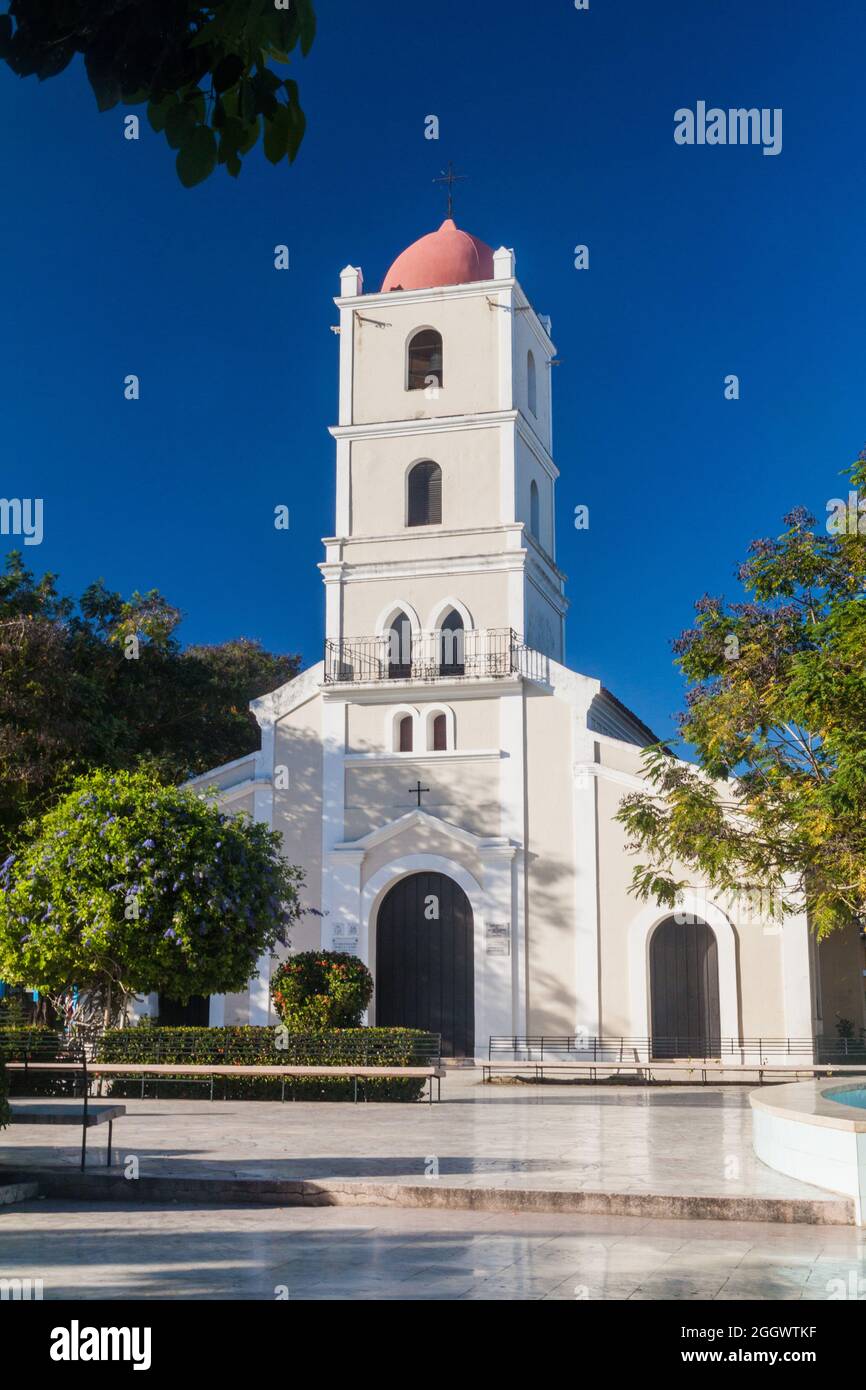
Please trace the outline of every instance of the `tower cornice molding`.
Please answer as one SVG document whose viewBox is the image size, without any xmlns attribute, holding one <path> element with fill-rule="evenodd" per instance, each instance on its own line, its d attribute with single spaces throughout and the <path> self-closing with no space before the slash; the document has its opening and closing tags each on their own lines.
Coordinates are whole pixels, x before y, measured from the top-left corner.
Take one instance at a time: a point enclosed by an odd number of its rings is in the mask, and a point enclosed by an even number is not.
<svg viewBox="0 0 866 1390">
<path fill-rule="evenodd" d="M 452 433 L 513 425 L 518 435 L 530 450 L 548 475 L 555 481 L 561 475 L 552 457 L 519 409 L 493 411 L 470 415 L 442 416 L 373 422 L 329 427 L 329 433 L 336 441 L 410 437 L 425 434 Z"/>
<path fill-rule="evenodd" d="M 429 303 L 448 299 L 453 300 L 471 298 L 517 289 L 525 299 L 516 277 L 498 280 L 472 281 L 458 285 L 425 288 L 414 290 L 396 290 L 352 296 L 337 296 L 334 300 L 335 305 L 341 309 L 381 306 L 387 302 L 400 305 Z"/>
<path fill-rule="evenodd" d="M 324 562 L 318 566 L 326 583 L 351 584 L 387 580 L 394 581 L 425 577 L 487 573 L 517 573 L 537 576 L 544 571 L 538 563 L 530 567 L 526 550 L 517 552 L 454 557 L 445 557 L 440 559 L 357 562 Z M 544 575 L 547 582 L 544 590 L 549 600 L 564 614 L 569 604 L 561 590 L 554 585 L 549 575 Z M 564 582 L 564 578 L 551 566 L 547 566 L 551 573 Z"/>
<path fill-rule="evenodd" d="M 329 427 L 329 432 L 335 440 L 358 439 L 454 431 L 460 429 L 479 429 L 493 427 L 517 421 L 519 410 L 498 410 L 468 415 L 440 416 L 371 422 Z"/>
</svg>

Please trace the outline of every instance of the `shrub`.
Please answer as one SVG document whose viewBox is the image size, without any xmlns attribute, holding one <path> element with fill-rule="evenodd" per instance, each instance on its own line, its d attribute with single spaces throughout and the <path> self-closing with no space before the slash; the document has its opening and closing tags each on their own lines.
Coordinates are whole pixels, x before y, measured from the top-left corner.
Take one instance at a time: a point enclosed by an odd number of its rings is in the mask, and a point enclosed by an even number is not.
<svg viewBox="0 0 866 1390">
<path fill-rule="evenodd" d="M 276 1011 L 284 1025 L 293 1033 L 309 1033 L 330 1028 L 352 1028 L 358 1026 L 373 993 L 373 979 L 370 971 L 356 955 L 322 950 L 301 953 L 287 958 L 274 972 L 271 982 L 271 993 Z"/>
<path fill-rule="evenodd" d="M 10 1111 L 7 1098 L 8 1092 L 8 1081 L 5 1066 L 3 1053 L 0 1049 L 0 1130 L 10 1122 Z"/>
<path fill-rule="evenodd" d="M 136 1063 L 173 1063 L 272 1065 L 346 1065 L 351 1064 L 401 1066 L 424 1064 L 430 1060 L 433 1035 L 420 1030 L 397 1028 L 371 1028 L 321 1031 L 313 1035 L 286 1034 L 284 1030 L 267 1027 L 184 1028 L 148 1026 L 106 1032 L 97 1044 L 97 1060 Z M 286 1083 L 286 1097 L 302 1100 L 352 1100 L 354 1090 L 352 1080 L 339 1078 L 305 1078 Z M 280 1079 L 237 1077 L 216 1079 L 215 1095 L 232 1099 L 280 1100 Z M 423 1078 L 375 1079 L 359 1084 L 359 1093 L 372 1101 L 415 1101 L 422 1093 L 426 1084 Z M 179 1078 L 164 1089 L 164 1097 L 208 1099 L 210 1087 Z M 141 1095 L 141 1081 L 114 1079 L 110 1084 L 113 1097 L 135 1097 Z M 154 1094 L 154 1078 L 147 1080 L 148 1094 Z"/>
</svg>

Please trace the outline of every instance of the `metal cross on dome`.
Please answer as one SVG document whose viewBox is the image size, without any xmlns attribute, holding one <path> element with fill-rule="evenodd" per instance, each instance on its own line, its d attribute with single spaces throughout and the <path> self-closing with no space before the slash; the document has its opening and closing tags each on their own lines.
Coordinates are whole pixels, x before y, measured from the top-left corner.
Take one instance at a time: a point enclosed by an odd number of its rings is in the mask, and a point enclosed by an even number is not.
<svg viewBox="0 0 866 1390">
<path fill-rule="evenodd" d="M 448 167 L 447 171 L 443 171 L 440 177 L 434 179 L 433 182 L 437 184 L 446 184 L 448 187 L 448 218 L 453 219 L 453 192 L 455 184 L 462 181 L 467 181 L 468 177 L 457 173 L 454 168 L 453 161 L 449 161 Z"/>
</svg>

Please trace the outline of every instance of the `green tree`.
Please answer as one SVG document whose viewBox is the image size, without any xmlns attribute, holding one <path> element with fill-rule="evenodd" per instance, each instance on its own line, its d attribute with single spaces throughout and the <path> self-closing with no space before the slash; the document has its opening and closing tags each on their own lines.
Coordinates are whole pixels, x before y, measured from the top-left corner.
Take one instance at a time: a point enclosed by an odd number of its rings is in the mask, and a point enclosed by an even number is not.
<svg viewBox="0 0 866 1390">
<path fill-rule="evenodd" d="M 37 988 L 61 1005 L 75 985 L 92 1009 L 97 1002 L 105 1025 L 124 1013 L 131 997 L 156 990 L 183 1002 L 193 995 L 239 991 L 256 972 L 258 958 L 288 941 L 288 932 L 299 913 L 298 891 L 304 875 L 282 858 L 279 834 L 245 817 L 230 817 L 192 791 L 164 785 L 150 770 L 114 773 L 99 770 L 79 779 L 70 793 L 39 820 L 27 825 L 20 853 L 8 857 L 0 869 L 0 979 Z"/>
<path fill-rule="evenodd" d="M 175 634 L 182 615 L 155 591 L 126 600 L 100 583 L 89 586 L 79 602 L 59 596 L 53 574 L 37 580 L 13 551 L 0 578 L 0 850 L 6 853 L 23 821 L 46 809 L 77 775 L 93 767 L 132 768 L 146 761 L 167 781 L 178 781 L 250 752 L 258 746 L 258 731 L 248 703 L 298 674 L 299 658 L 269 654 L 256 642 L 242 638 L 215 646 L 182 648 Z"/>
<path fill-rule="evenodd" d="M 631 835 L 630 849 L 649 857 L 634 868 L 633 889 L 639 897 L 673 906 L 690 870 L 728 894 L 770 892 L 783 915 L 806 907 L 819 936 L 854 920 L 866 924 L 866 515 L 858 510 L 859 489 L 866 489 L 866 452 L 846 474 L 855 493 L 830 505 L 825 534 L 814 530 L 815 519 L 800 508 L 785 518 L 787 529 L 780 538 L 756 540 L 738 574 L 750 599 L 737 604 L 706 596 L 696 604 L 697 622 L 674 644 L 678 662 L 690 684 L 680 732 L 697 753 L 696 767 L 658 746 L 646 751 L 646 774 L 652 790 L 626 796 L 618 816 Z"/>
<path fill-rule="evenodd" d="M 275 73 L 273 66 L 286 67 L 296 46 L 306 56 L 315 38 L 316 19 L 312 0 L 217 0 L 207 5 L 194 0 L 11 0 L 7 14 L 0 15 L 0 55 L 15 74 L 45 80 L 63 71 L 78 53 L 83 54 L 87 75 L 101 111 L 147 102 L 148 121 L 176 152 L 177 174 L 186 187 L 205 180 L 219 163 L 236 178 L 244 159 L 262 134 L 265 154 L 270 162 L 294 161 L 304 136 L 306 123 L 295 79 Z"/>
</svg>

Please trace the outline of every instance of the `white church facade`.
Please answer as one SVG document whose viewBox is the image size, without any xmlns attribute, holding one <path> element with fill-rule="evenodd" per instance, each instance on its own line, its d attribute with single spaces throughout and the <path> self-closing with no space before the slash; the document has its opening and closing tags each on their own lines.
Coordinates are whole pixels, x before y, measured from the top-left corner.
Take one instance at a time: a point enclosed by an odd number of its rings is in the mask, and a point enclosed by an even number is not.
<svg viewBox="0 0 866 1390">
<path fill-rule="evenodd" d="M 863 1024 L 862 950 L 855 934 L 816 948 L 804 916 L 778 924 L 720 902 L 699 883 L 683 901 L 680 919 L 629 894 L 633 864 L 615 813 L 624 794 L 641 786 L 641 749 L 656 738 L 597 681 L 564 666 L 565 578 L 556 564 L 551 322 L 536 312 L 518 281 L 513 251 L 488 247 L 448 221 L 399 256 L 378 291 L 366 292 L 360 269 L 345 268 L 338 297 L 340 350 L 334 534 L 324 541 L 325 659 L 252 706 L 261 731 L 260 751 L 209 773 L 191 785 L 217 787 L 224 808 L 246 812 L 283 833 L 286 856 L 305 870 L 304 903 L 314 909 L 293 932 L 292 950 L 323 948 L 357 952 L 376 980 L 368 1022 L 426 1027 L 441 1033 L 447 1056 L 486 1055 L 490 1035 L 713 1039 L 809 1038 L 848 1016 Z M 268 1023 L 270 960 L 263 959 L 247 993 L 210 1000 L 210 1023 Z"/>
</svg>

